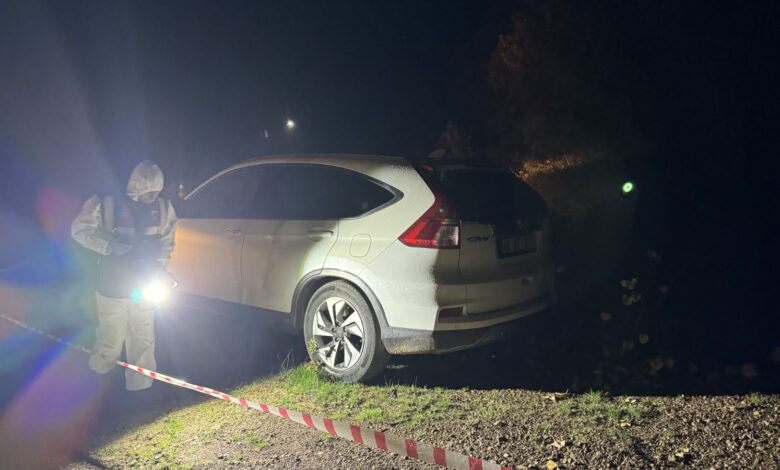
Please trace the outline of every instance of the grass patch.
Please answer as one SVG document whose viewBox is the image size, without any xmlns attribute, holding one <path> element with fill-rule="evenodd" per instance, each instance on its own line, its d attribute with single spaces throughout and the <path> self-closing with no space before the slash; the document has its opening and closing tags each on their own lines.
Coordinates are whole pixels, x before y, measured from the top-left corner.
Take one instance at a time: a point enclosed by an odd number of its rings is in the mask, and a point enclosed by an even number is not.
<svg viewBox="0 0 780 470">
<path fill-rule="evenodd" d="M 275 377 L 244 387 L 234 394 L 241 396 L 264 396 L 272 404 L 300 411 L 327 416 L 333 419 L 378 422 L 390 422 L 414 427 L 423 422 L 438 419 L 446 416 L 455 419 L 461 415 L 459 409 L 452 406 L 452 394 L 457 392 L 440 388 L 429 388 L 405 385 L 387 384 L 380 386 L 355 383 L 349 384 L 332 379 L 316 364 L 308 363 L 289 370 Z"/>
<path fill-rule="evenodd" d="M 601 392 L 592 390 L 584 394 L 565 401 L 552 408 L 558 417 L 552 419 L 566 422 L 573 441 L 579 443 L 586 442 L 596 436 L 607 436 L 614 441 L 625 443 L 629 437 L 627 428 L 644 422 L 653 414 L 634 401 L 628 398 L 624 401 L 612 398 Z M 547 428 L 543 425 L 540 429 L 547 432 Z"/>
<path fill-rule="evenodd" d="M 195 433 L 190 427 L 185 425 L 186 421 L 180 413 L 173 413 L 152 423 L 132 431 L 110 444 L 98 450 L 98 455 L 113 461 L 118 459 L 125 462 L 125 466 L 133 468 L 145 468 L 154 467 L 174 469 L 185 469 L 190 467 L 181 460 L 180 454 L 183 440 L 191 438 Z"/>
<path fill-rule="evenodd" d="M 673 431 L 669 429 L 664 429 L 662 435 L 659 440 L 659 442 L 664 443 L 671 441 L 676 437 L 676 433 Z"/>
<path fill-rule="evenodd" d="M 149 463 L 156 464 L 164 464 L 174 468 L 183 468 L 178 458 L 178 454 L 179 446 L 174 445 L 178 435 L 183 425 L 182 420 L 176 415 L 169 415 L 164 421 L 161 432 L 159 432 L 154 440 L 154 447 L 145 449 L 142 454 L 143 460 Z"/>
<path fill-rule="evenodd" d="M 357 414 L 355 418 L 362 421 L 367 419 L 374 422 L 380 422 L 384 421 L 384 412 L 381 408 L 376 407 L 365 409 Z"/>
<path fill-rule="evenodd" d="M 500 390 L 494 390 L 489 393 L 478 402 L 470 404 L 464 415 L 469 423 L 475 423 L 476 421 L 483 420 L 491 422 L 500 421 L 504 418 L 510 415 L 526 415 L 530 410 L 524 409 L 520 409 L 507 402 L 502 396 Z"/>
<path fill-rule="evenodd" d="M 748 395 L 748 397 L 749 401 L 754 405 L 760 406 L 766 404 L 768 401 L 767 397 L 757 392 L 753 392 Z"/>
<path fill-rule="evenodd" d="M 254 446 L 258 451 L 271 444 L 270 443 L 270 442 L 266 440 L 261 440 L 257 438 L 251 438 L 248 442 Z"/>
<path fill-rule="evenodd" d="M 246 436 L 247 442 L 255 447 L 259 451 L 270 444 L 269 440 L 261 439 L 252 431 L 246 431 Z"/>
<path fill-rule="evenodd" d="M 642 420 L 643 414 L 643 410 L 639 407 L 633 405 L 623 406 L 610 403 L 603 404 L 602 411 L 606 413 L 607 418 L 612 421 L 622 422 L 630 424 L 637 424 Z"/>
<path fill-rule="evenodd" d="M 564 401 L 558 405 L 557 411 L 559 415 L 566 416 L 571 416 L 573 413 L 573 404 L 569 401 Z"/>
<path fill-rule="evenodd" d="M 640 407 L 635 405 L 629 405 L 626 409 L 626 413 L 627 419 L 633 423 L 639 423 L 643 418 L 645 414 L 644 410 Z"/>
<path fill-rule="evenodd" d="M 593 406 L 591 407 L 596 407 L 601 404 L 605 401 L 605 397 L 601 391 L 589 390 L 585 395 L 586 400 L 587 404 Z"/>
</svg>

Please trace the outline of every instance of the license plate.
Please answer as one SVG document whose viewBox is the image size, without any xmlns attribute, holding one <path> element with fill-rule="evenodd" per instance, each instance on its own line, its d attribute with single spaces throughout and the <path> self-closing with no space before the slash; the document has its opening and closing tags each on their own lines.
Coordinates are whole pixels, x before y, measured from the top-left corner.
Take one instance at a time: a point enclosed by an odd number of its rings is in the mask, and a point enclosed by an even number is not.
<svg viewBox="0 0 780 470">
<path fill-rule="evenodd" d="M 535 235 L 524 235 L 526 236 L 507 237 L 498 239 L 498 252 L 500 257 L 515 256 L 537 251 L 536 250 L 536 239 Z"/>
</svg>

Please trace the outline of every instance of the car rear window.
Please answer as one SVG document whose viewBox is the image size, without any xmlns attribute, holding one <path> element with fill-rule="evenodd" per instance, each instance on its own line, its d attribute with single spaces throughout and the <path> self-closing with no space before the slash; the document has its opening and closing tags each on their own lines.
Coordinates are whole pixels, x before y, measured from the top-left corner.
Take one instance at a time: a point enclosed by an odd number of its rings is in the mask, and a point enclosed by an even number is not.
<svg viewBox="0 0 780 470">
<path fill-rule="evenodd" d="M 351 218 L 362 216 L 388 203 L 397 196 L 389 186 L 384 186 L 366 176 L 349 170 L 325 165 L 305 164 L 289 164 L 285 165 L 269 165 L 266 183 L 256 197 L 258 204 L 263 201 L 272 201 L 274 208 L 270 212 L 273 218 L 288 219 L 328 219 Z"/>
<path fill-rule="evenodd" d="M 471 222 L 488 223 L 498 225 L 515 225 L 519 220 L 523 230 L 539 230 L 547 213 L 547 207 L 541 196 L 523 181 L 507 171 L 492 169 L 470 168 L 434 170 L 433 174 L 427 172 L 432 178 L 431 184 L 449 201 L 462 221 Z"/>
</svg>

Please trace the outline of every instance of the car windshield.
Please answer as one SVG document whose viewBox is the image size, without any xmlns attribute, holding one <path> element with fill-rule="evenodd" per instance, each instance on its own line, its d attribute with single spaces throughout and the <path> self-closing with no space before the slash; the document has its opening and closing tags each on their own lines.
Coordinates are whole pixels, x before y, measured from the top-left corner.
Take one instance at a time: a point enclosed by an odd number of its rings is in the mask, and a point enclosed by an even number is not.
<svg viewBox="0 0 780 470">
<path fill-rule="evenodd" d="M 450 203 L 462 221 L 498 224 L 513 224 L 517 221 L 523 221 L 523 229 L 534 230 L 540 228 L 547 211 L 547 207 L 540 195 L 523 181 L 506 171 L 491 169 L 459 168 L 457 169 L 443 169 L 434 173 L 434 185 Z"/>
</svg>

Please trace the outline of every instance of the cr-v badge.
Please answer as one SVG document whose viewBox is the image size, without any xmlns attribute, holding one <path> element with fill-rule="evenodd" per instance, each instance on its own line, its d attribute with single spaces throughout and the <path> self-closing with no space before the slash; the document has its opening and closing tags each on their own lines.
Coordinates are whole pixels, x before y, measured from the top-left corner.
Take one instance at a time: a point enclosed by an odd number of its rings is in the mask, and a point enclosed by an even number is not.
<svg viewBox="0 0 780 470">
<path fill-rule="evenodd" d="M 467 241 L 472 242 L 482 242 L 487 241 L 490 239 L 490 235 L 488 235 L 483 237 L 481 236 L 473 236 L 468 238 Z"/>
</svg>

